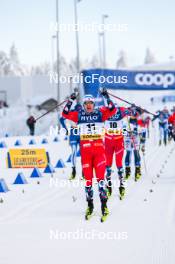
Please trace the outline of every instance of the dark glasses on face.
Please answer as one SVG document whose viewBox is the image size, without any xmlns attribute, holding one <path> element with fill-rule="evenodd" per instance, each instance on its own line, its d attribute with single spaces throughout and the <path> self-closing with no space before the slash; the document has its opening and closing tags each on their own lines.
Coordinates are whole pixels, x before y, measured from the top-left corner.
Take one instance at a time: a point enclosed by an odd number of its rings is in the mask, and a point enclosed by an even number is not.
<svg viewBox="0 0 175 264">
<path fill-rule="evenodd" d="M 91 104 L 95 104 L 93 102 L 89 101 L 88 102 L 84 102 L 85 105 Z"/>
</svg>

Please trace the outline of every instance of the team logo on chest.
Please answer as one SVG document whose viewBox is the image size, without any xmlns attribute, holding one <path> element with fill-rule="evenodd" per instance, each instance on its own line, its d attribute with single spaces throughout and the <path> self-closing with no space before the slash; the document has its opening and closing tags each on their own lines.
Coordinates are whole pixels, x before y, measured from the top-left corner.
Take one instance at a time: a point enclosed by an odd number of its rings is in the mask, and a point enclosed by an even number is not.
<svg viewBox="0 0 175 264">
<path fill-rule="evenodd" d="M 101 113 L 99 111 L 95 111 L 95 112 L 91 114 L 87 114 L 86 112 L 82 112 L 80 115 L 79 119 L 79 123 L 88 123 L 95 122 L 99 122 L 103 121 L 101 119 Z"/>
<path fill-rule="evenodd" d="M 93 116 L 95 115 L 91 116 L 93 115 L 83 115 L 85 116 L 81 116 L 81 121 L 87 121 L 88 122 L 93 121 L 97 121 L 98 120 L 98 116 Z"/>
</svg>

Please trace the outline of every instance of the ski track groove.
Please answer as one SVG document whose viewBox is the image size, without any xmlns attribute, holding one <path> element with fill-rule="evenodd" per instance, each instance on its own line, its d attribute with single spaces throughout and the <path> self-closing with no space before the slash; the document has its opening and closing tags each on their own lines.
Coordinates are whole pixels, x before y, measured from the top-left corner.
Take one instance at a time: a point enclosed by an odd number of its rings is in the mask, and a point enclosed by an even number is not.
<svg viewBox="0 0 175 264">
<path fill-rule="evenodd" d="M 29 215 L 34 211 L 45 204 L 47 204 L 54 200 L 58 197 L 62 197 L 66 195 L 69 191 L 72 191 L 72 189 L 68 188 L 60 193 L 60 189 L 56 188 L 57 189 L 52 192 L 46 193 L 35 200 L 35 204 L 33 204 L 33 201 L 25 203 L 25 204 L 13 211 L 9 214 L 1 218 L 0 217 L 0 222 L 1 224 L 5 222 L 13 222 L 17 220 L 20 220 Z M 119 198 L 114 195 L 110 198 L 109 203 L 110 207 L 110 211 L 112 211 L 115 207 L 124 202 L 129 202 L 129 201 L 134 199 L 135 195 L 137 195 L 136 191 L 135 193 L 136 188 L 141 188 L 137 185 L 143 185 L 146 176 L 144 172 L 141 179 L 136 183 L 132 177 L 127 181 L 127 191 L 126 196 L 123 201 L 120 201 Z M 159 147 L 160 146 L 153 146 L 155 147 L 151 148 L 147 155 L 145 156 L 148 173 L 148 175 L 150 175 L 150 171 L 153 175 L 156 173 L 154 168 L 156 167 L 157 169 L 157 163 L 154 163 L 157 158 L 159 152 L 163 146 Z M 170 146 L 168 145 L 165 152 L 160 162 L 161 163 L 164 159 L 166 155 L 169 150 Z M 154 176 L 150 177 L 150 186 L 151 184 L 151 180 L 157 176 Z M 92 218 L 95 218 L 100 215 L 96 212 L 95 216 Z M 78 196 L 82 195 L 78 191 Z M 150 165 L 155 164 L 154 167 Z M 127 199 L 128 196 L 131 199 Z M 118 200 L 117 204 L 116 200 Z"/>
<path fill-rule="evenodd" d="M 57 189 L 52 192 L 50 192 L 41 196 L 34 201 L 27 202 L 23 205 L 17 208 L 9 214 L 5 216 L 0 218 L 0 223 L 3 224 L 5 220 L 5 222 L 13 222 L 17 220 L 20 220 L 25 217 L 26 213 L 27 215 L 29 214 L 44 204 L 48 203 L 58 197 L 62 197 L 65 194 L 69 192 L 69 189 L 65 190 L 64 191 L 60 193 L 60 189 L 56 188 Z"/>
<path fill-rule="evenodd" d="M 127 182 L 126 195 L 123 200 L 124 201 L 120 201 L 118 197 L 118 203 L 114 202 L 117 200 L 116 195 L 114 198 L 114 195 L 110 198 L 109 203 L 110 207 L 110 211 L 113 211 L 115 207 L 117 207 L 118 205 L 118 209 L 119 211 L 119 205 L 124 202 L 130 203 L 133 199 L 134 201 L 136 194 L 137 196 L 137 192 L 135 192 L 136 188 L 140 189 L 140 187 L 142 187 L 143 196 L 143 199 L 147 197 L 149 194 L 149 190 L 143 188 L 144 186 L 144 180 L 147 180 L 145 173 L 144 173 L 141 178 L 138 182 L 135 182 L 132 176 L 129 178 Z M 152 186 L 152 182 L 153 178 L 157 177 L 155 176 L 156 172 L 157 165 L 158 165 L 155 161 L 157 158 L 159 151 L 161 151 L 161 149 L 159 146 L 155 146 L 151 152 L 147 156 L 146 163 L 148 171 L 148 176 L 151 174 L 154 176 L 150 176 L 148 179 L 150 182 L 150 189 Z M 158 160 L 161 166 L 162 161 L 166 158 L 167 154 L 167 153 L 171 147 L 171 145 L 166 146 L 166 150 L 161 160 L 158 159 Z M 149 164 L 150 169 L 149 171 L 148 166 Z M 151 165 L 154 164 L 154 165 L 152 168 Z M 154 152 L 154 156 L 152 155 Z M 151 159 L 148 158 L 150 157 Z M 141 185 L 143 186 L 139 186 L 140 185 Z M 154 167 L 154 171 L 153 169 Z M 144 189 L 144 193 L 143 191 Z"/>
</svg>

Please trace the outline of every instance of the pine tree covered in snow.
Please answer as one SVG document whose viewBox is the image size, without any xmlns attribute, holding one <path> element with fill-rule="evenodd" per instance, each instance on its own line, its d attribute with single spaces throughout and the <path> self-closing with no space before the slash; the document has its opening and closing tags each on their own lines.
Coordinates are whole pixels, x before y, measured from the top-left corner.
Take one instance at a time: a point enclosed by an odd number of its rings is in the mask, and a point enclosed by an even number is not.
<svg viewBox="0 0 175 264">
<path fill-rule="evenodd" d="M 153 53 L 150 49 L 151 48 L 147 48 L 146 51 L 145 59 L 144 60 L 144 64 L 151 64 L 156 63 L 155 55 Z"/>
<path fill-rule="evenodd" d="M 0 51 L 0 76 L 4 76 L 7 75 L 8 69 L 9 59 L 6 53 L 2 51 Z"/>
<path fill-rule="evenodd" d="M 127 56 L 125 51 L 121 50 L 119 54 L 119 57 L 117 61 L 117 66 L 116 64 L 118 70 L 119 69 L 127 68 L 128 64 L 127 63 Z"/>
<path fill-rule="evenodd" d="M 4 52 L 5 51 L 0 51 L 0 76 L 22 76 L 27 74 L 27 67 L 26 67 L 20 63 L 20 62 L 17 50 L 14 43 L 13 45 L 12 43 L 11 49 L 10 47 L 9 55 Z"/>
</svg>

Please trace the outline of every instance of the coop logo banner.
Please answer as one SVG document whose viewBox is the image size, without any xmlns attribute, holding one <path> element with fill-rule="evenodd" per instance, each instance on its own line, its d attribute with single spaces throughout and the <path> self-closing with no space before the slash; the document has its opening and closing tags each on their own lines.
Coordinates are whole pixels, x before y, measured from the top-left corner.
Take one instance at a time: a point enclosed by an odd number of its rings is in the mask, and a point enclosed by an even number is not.
<svg viewBox="0 0 175 264">
<path fill-rule="evenodd" d="M 7 167 L 10 168 L 35 168 L 33 167 L 41 168 L 45 168 L 49 162 L 49 156 L 45 149 L 10 149 L 8 153 L 7 154 Z"/>
<path fill-rule="evenodd" d="M 84 70 L 83 73 L 84 81 L 83 86 L 84 84 L 84 90 L 86 94 L 93 94 L 95 97 L 98 93 L 98 90 L 101 85 L 109 89 L 137 90 L 175 90 L 175 71 L 142 71 L 120 70 L 98 69 L 92 69 L 88 70 Z"/>
<path fill-rule="evenodd" d="M 172 85 L 175 84 L 175 74 L 171 73 L 164 73 L 166 74 L 160 73 L 139 73 L 135 75 L 135 81 L 137 85 L 146 86 L 150 86 L 148 87 L 155 86 L 160 87 L 167 88 Z"/>
</svg>

